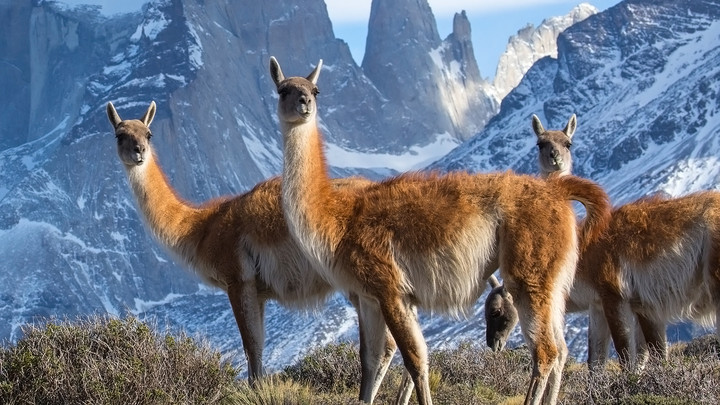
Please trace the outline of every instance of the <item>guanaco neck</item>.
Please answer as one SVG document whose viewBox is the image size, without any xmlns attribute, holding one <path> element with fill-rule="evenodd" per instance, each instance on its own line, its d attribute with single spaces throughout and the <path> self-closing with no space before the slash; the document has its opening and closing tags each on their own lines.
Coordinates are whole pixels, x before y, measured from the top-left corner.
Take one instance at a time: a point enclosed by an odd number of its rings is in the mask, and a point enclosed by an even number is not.
<svg viewBox="0 0 720 405">
<path fill-rule="evenodd" d="M 165 174 L 158 164 L 153 150 L 150 149 L 145 163 L 139 166 L 125 166 L 131 188 L 146 223 L 156 237 L 171 250 L 185 259 L 190 261 L 186 248 L 194 244 L 189 243 L 193 233 L 206 215 L 208 210 L 195 208 L 179 198 L 168 182 Z"/>
<path fill-rule="evenodd" d="M 562 170 L 550 171 L 546 171 L 541 168 L 540 171 L 541 171 L 540 176 L 544 179 L 555 178 L 570 175 L 571 173 L 571 168 L 564 169 Z"/>
<path fill-rule="evenodd" d="M 294 125 L 286 123 L 281 124 L 285 144 L 282 189 L 283 209 L 291 233 L 312 251 L 314 257 L 325 263 L 332 259 L 326 255 L 332 254 L 341 236 L 341 219 L 349 208 L 349 204 L 341 198 L 331 185 L 324 153 L 322 137 L 314 119 L 312 121 Z"/>
</svg>

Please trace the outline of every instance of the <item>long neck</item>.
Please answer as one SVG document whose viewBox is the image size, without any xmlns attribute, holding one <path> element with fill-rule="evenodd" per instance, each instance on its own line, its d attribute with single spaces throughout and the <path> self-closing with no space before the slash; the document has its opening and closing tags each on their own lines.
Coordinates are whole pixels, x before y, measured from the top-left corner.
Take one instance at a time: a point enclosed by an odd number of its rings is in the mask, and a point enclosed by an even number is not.
<svg viewBox="0 0 720 405">
<path fill-rule="evenodd" d="M 188 256 L 194 253 L 186 251 L 187 247 L 196 245 L 189 240 L 193 237 L 193 232 L 199 225 L 204 215 L 204 210 L 195 208 L 180 199 L 169 184 L 165 175 L 157 163 L 153 152 L 151 151 L 145 164 L 131 167 L 125 166 L 130 185 L 145 221 L 155 236 L 171 250 L 185 259 L 190 260 Z"/>
<path fill-rule="evenodd" d="M 290 231 L 312 255 L 322 263 L 327 263 L 331 260 L 329 256 L 340 239 L 342 210 L 347 208 L 331 185 L 327 171 L 322 139 L 315 122 L 297 125 L 283 125 L 284 147 L 284 162 L 282 188 L 282 202 L 284 212 Z"/>
<path fill-rule="evenodd" d="M 540 169 L 541 173 L 541 178 L 546 179 L 550 178 L 551 177 L 555 178 L 564 176 L 572 174 L 571 173 L 571 166 L 568 166 L 568 167 L 562 170 L 550 171 L 543 170 L 542 168 Z"/>
</svg>

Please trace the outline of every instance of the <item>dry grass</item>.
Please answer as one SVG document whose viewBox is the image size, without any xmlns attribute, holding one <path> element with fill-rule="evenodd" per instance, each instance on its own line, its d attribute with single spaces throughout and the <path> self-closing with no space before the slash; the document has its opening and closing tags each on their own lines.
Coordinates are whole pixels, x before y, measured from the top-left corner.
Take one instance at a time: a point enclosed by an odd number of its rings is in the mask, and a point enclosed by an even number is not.
<svg viewBox="0 0 720 405">
<path fill-rule="evenodd" d="M 121 319 L 92 318 L 73 322 L 49 322 L 43 325 L 31 325 L 24 328 L 24 336 L 16 345 L 0 351 L 0 403 L 7 404 L 128 404 L 223 403 L 235 381 L 236 371 L 228 364 L 220 361 L 220 354 L 186 336 L 160 335 L 152 328 L 134 318 Z"/>
<path fill-rule="evenodd" d="M 566 365 L 559 404 L 600 404 L 633 405 L 654 404 L 667 405 L 720 403 L 720 350 L 714 336 L 709 335 L 685 344 L 673 345 L 667 361 L 650 361 L 642 373 L 635 374 L 622 371 L 614 361 L 603 370 L 590 373 L 585 364 L 571 361 Z M 433 351 L 430 356 L 430 380 L 434 401 L 440 404 L 522 404 L 528 383 L 531 362 L 528 351 L 524 348 L 494 353 L 464 341 L 456 349 Z M 329 404 L 335 403 L 354 404 L 359 387 L 359 357 L 356 346 L 346 344 L 326 346 L 313 352 L 299 363 L 286 369 L 284 376 L 307 385 L 317 394 L 316 403 Z M 376 400 L 377 404 L 392 404 L 399 386 L 403 369 L 399 364 L 390 368 Z"/>
<path fill-rule="evenodd" d="M 25 337 L 15 345 L 0 349 L 0 403 L 5 404 L 228 404 L 253 405 L 358 404 L 360 370 L 357 346 L 349 343 L 333 344 L 315 350 L 299 362 L 251 387 L 205 343 L 198 343 L 189 337 L 158 333 L 156 329 L 131 317 L 126 319 L 93 318 L 74 322 L 53 322 L 24 328 Z M 673 345 L 668 361 L 651 361 L 641 373 L 622 372 L 615 363 L 591 375 L 584 364 L 570 362 L 566 368 L 560 395 L 560 404 L 674 405 L 720 403 L 720 349 L 714 336 L 707 336 L 688 343 Z M 512 405 L 522 403 L 529 376 L 530 357 L 524 348 L 494 353 L 464 341 L 456 349 L 433 351 L 430 356 L 430 383 L 435 404 L 495 404 Z M 392 404 L 401 382 L 403 368 L 397 363 L 390 368 L 376 399 L 377 404 Z"/>
</svg>

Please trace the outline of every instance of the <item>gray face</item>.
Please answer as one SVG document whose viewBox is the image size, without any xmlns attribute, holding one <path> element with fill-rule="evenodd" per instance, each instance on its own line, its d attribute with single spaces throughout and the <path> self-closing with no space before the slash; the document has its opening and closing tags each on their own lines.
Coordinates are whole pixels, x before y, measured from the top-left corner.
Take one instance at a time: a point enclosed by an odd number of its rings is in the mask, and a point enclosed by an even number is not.
<svg viewBox="0 0 720 405">
<path fill-rule="evenodd" d="M 279 120 L 283 123 L 292 125 L 305 123 L 314 120 L 317 111 L 316 104 L 316 96 L 320 93 L 316 84 L 322 67 L 322 60 L 320 60 L 314 69 L 306 78 L 298 77 L 293 77 L 285 78 L 278 61 L 274 57 L 270 57 L 270 76 L 275 84 L 279 96 L 278 107 L 278 114 Z"/>
<path fill-rule="evenodd" d="M 122 120 L 111 102 L 108 103 L 106 110 L 108 118 L 114 130 L 117 142 L 118 154 L 121 160 L 127 168 L 143 165 L 148 160 L 150 152 L 150 147 L 149 142 L 152 135 L 149 127 L 154 118 L 156 110 L 155 102 L 152 101 L 145 114 L 138 120 Z"/>
<path fill-rule="evenodd" d="M 558 171 L 571 171 L 572 159 L 570 148 L 572 144 L 569 138 L 561 131 L 547 131 L 538 137 L 537 143 L 540 169 L 544 173 L 550 173 Z"/>
<path fill-rule="evenodd" d="M 505 346 L 509 336 L 515 326 L 518 322 L 518 314 L 514 306 L 512 296 L 505 291 L 503 286 L 493 288 L 486 299 L 485 306 L 486 333 L 487 345 L 494 351 L 501 351 Z"/>
<path fill-rule="evenodd" d="M 279 97 L 278 106 L 278 113 L 280 120 L 289 123 L 298 123 L 307 122 L 313 119 L 317 111 L 316 102 L 316 96 L 319 92 L 317 86 L 303 78 L 297 77 L 293 77 L 282 81 L 277 88 Z"/>
<path fill-rule="evenodd" d="M 532 118 L 532 126 L 537 138 L 538 154 L 538 158 L 541 175 L 545 177 L 552 175 L 563 175 L 570 174 L 572 169 L 572 156 L 570 152 L 571 141 L 577 126 L 577 119 L 574 113 L 570 118 L 567 125 L 562 131 L 558 130 L 545 130 L 539 118 L 534 114 Z"/>
<path fill-rule="evenodd" d="M 128 120 L 120 123 L 115 130 L 118 154 L 122 162 L 127 166 L 139 166 L 146 162 L 148 158 L 148 154 L 150 150 L 149 144 L 152 133 L 148 127 L 138 120 Z"/>
</svg>

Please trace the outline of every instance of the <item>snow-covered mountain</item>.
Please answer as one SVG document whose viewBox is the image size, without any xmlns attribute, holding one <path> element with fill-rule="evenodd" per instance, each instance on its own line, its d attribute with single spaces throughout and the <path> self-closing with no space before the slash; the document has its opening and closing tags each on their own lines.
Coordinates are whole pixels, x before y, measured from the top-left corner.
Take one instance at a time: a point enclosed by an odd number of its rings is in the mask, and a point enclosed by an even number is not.
<svg viewBox="0 0 720 405">
<path fill-rule="evenodd" d="M 241 191 L 281 171 L 281 142 L 276 124 L 274 87 L 266 72 L 269 55 L 278 57 L 287 75 L 305 75 L 322 58 L 320 113 L 334 175 L 361 173 L 376 178 L 425 165 L 467 140 L 431 167 L 445 169 L 535 171 L 534 139 L 530 127 L 530 114 L 539 114 L 548 128 L 562 126 L 573 111 L 580 121 L 574 145 L 576 172 L 601 182 L 619 202 L 660 189 L 676 195 L 697 188 L 713 188 L 718 169 L 714 139 L 718 132 L 718 4 L 700 1 L 627 1 L 575 24 L 558 37 L 557 57 L 537 59 L 518 86 L 503 100 L 498 116 L 491 85 L 479 77 L 465 13 L 456 14 L 453 33 L 441 41 L 426 1 L 373 0 L 365 60 L 357 67 L 345 42 L 335 37 L 322 0 L 280 0 L 273 2 L 214 0 L 157 0 L 138 13 L 108 18 L 91 6 L 71 9 L 54 2 L 0 0 L 0 34 L 14 41 L 0 41 L 0 267 L 0 339 L 17 339 L 23 323 L 49 316 L 69 317 L 91 313 L 132 314 L 201 335 L 243 363 L 240 339 L 225 294 L 202 286 L 190 272 L 183 271 L 149 235 L 136 212 L 104 110 L 107 100 L 114 103 L 122 117 L 139 117 L 152 99 L 158 103 L 152 139 L 159 160 L 179 194 L 192 202 Z M 315 345 L 357 338 L 355 314 L 340 295 L 315 312 L 299 314 L 270 303 L 266 311 L 266 363 L 271 371 L 293 362 Z M 421 315 L 430 348 L 468 339 L 483 343 L 485 329 L 480 302 L 463 322 L 425 314 Z M 568 340 L 576 356 L 582 357 L 584 316 L 568 316 Z"/>
<path fill-rule="evenodd" d="M 495 76 L 492 84 L 500 102 L 509 92 L 517 86 L 529 68 L 538 60 L 547 56 L 557 58 L 557 38 L 559 34 L 572 25 L 598 12 L 597 8 L 587 3 L 582 3 L 571 10 L 567 15 L 551 17 L 543 20 L 537 28 L 530 24 L 519 30 L 517 34 L 509 38 L 506 50 L 500 57 Z"/>
</svg>

